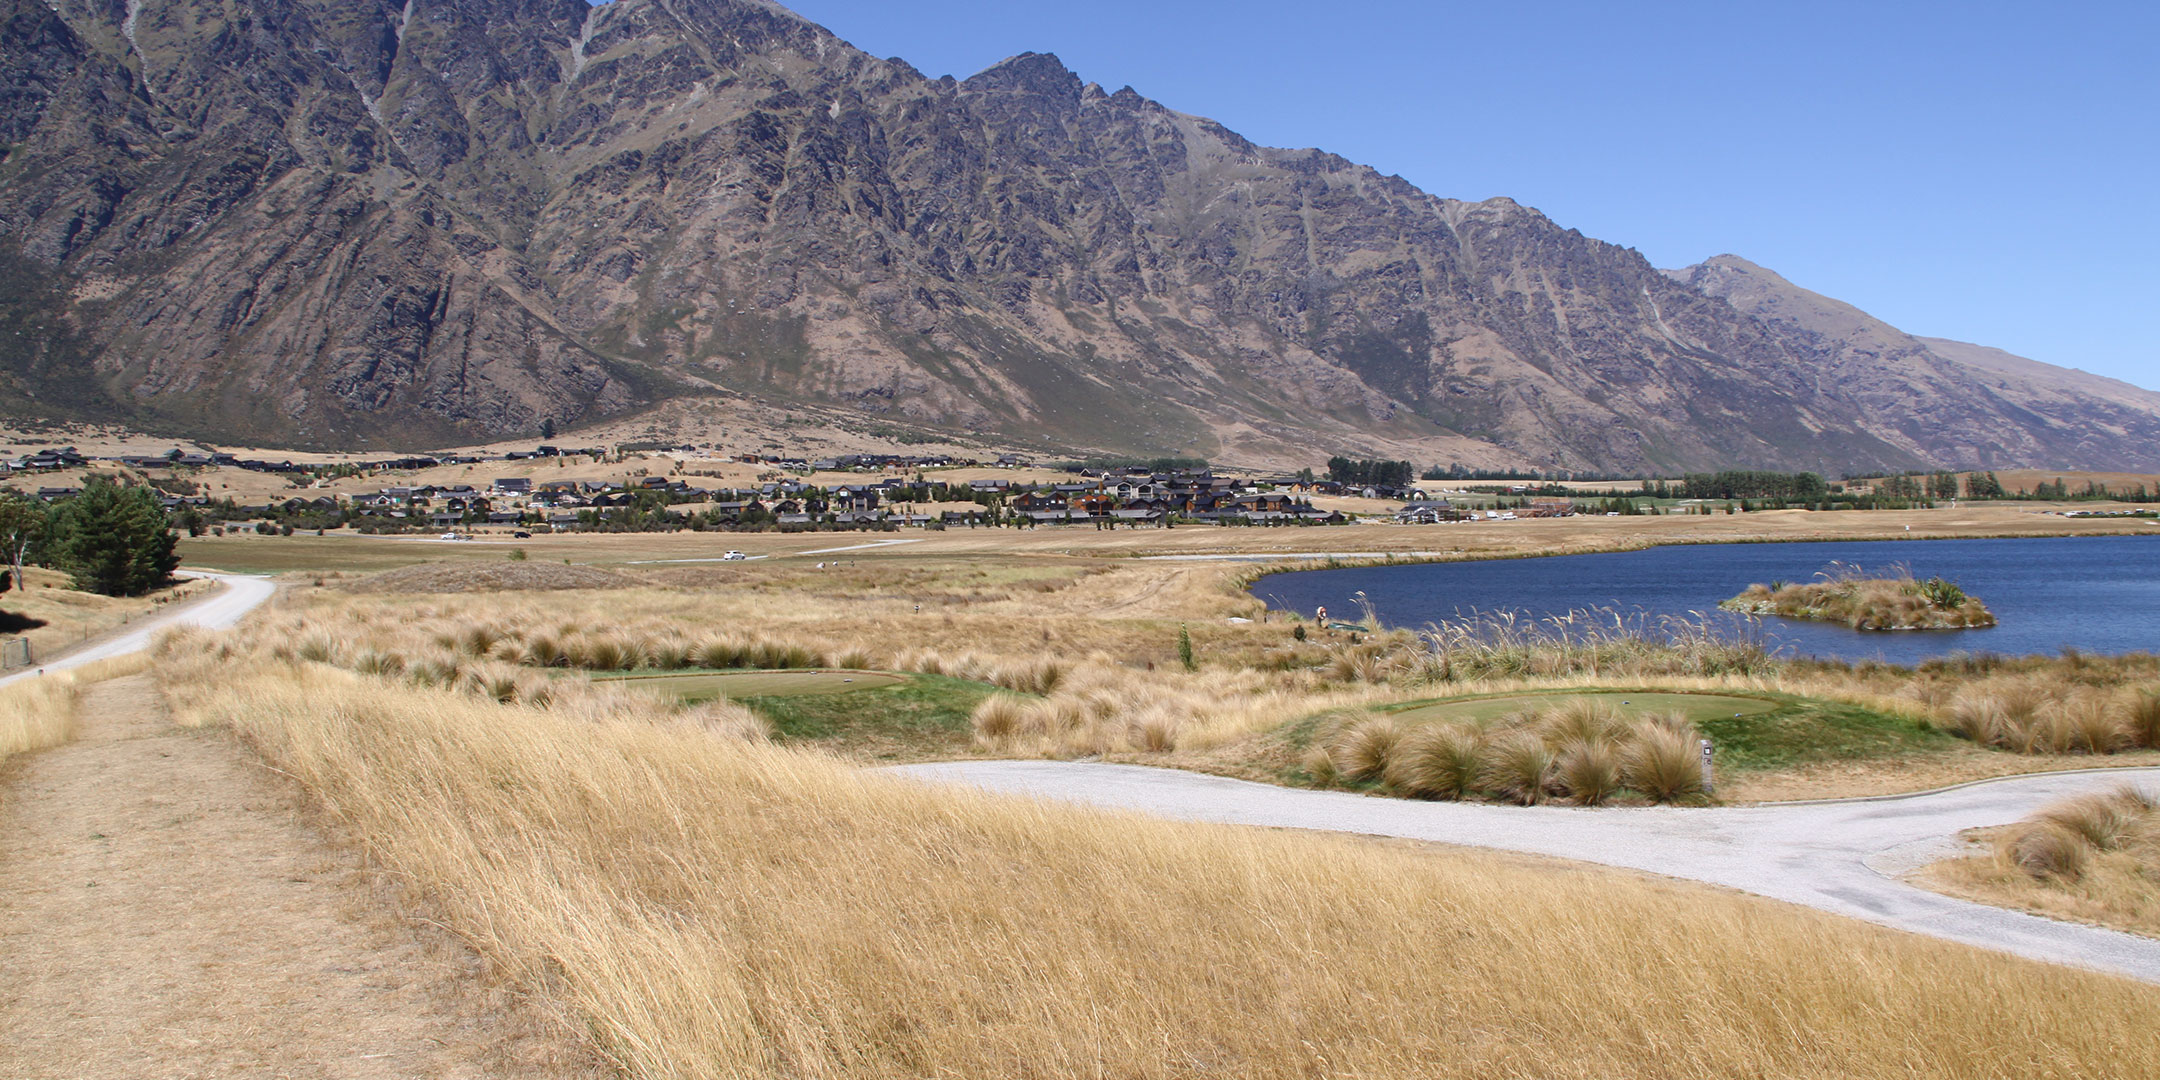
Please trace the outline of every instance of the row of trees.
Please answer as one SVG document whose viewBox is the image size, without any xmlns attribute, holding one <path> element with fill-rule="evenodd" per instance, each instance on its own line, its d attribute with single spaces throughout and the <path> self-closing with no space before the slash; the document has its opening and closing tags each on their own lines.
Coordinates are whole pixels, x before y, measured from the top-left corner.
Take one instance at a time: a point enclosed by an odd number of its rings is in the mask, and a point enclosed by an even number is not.
<svg viewBox="0 0 2160 1080">
<path fill-rule="evenodd" d="M 67 572 L 75 589 L 113 596 L 138 596 L 168 584 L 178 564 L 177 538 L 156 495 L 148 487 L 122 487 L 102 477 L 92 477 L 78 495 L 49 506 L 14 491 L 0 492 L 0 542 L 9 566 L 0 591 L 22 587 L 25 565 L 43 565 Z"/>
<path fill-rule="evenodd" d="M 1337 456 L 1330 458 L 1327 464 L 1330 479 L 1338 483 L 1379 487 L 1406 487 L 1411 484 L 1414 474 L 1414 467 L 1409 461 L 1391 461 L 1367 459 L 1357 460 Z"/>
</svg>

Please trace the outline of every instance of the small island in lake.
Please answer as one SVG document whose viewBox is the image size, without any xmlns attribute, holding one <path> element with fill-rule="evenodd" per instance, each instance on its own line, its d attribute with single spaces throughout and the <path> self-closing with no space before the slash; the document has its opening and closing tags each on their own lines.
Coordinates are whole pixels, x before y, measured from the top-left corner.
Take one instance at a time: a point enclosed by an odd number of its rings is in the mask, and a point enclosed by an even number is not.
<svg viewBox="0 0 2160 1080">
<path fill-rule="evenodd" d="M 1806 584 L 1753 584 L 1744 592 L 1719 604 L 1724 609 L 1750 615 L 1769 615 L 1843 623 L 1858 630 L 1963 629 L 1995 626 L 1997 620 L 1982 601 L 1965 593 L 1958 585 L 1936 576 L 1922 581 L 1903 571 L 1890 576 L 1865 577 L 1858 568 L 1835 565 L 1820 581 Z"/>
</svg>

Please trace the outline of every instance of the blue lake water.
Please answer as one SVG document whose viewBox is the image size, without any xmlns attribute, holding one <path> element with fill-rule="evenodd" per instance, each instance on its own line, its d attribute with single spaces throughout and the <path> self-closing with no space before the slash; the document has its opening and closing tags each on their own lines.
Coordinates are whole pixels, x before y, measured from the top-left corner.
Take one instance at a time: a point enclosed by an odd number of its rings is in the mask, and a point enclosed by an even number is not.
<svg viewBox="0 0 2160 1080">
<path fill-rule="evenodd" d="M 2095 653 L 2160 652 L 2160 535 L 2115 537 L 1689 545 L 1620 553 L 1287 572 L 1262 578 L 1250 590 L 1271 607 L 1311 615 L 1322 605 L 1336 618 L 1357 618 L 1356 595 L 1362 589 L 1384 624 L 1412 628 L 1469 615 L 1506 611 L 1537 619 L 1592 607 L 1650 618 L 1706 613 L 1738 632 L 1756 632 L 1779 655 L 1911 663 L 1952 653 L 2053 654 L 2067 647 Z M 2000 621 L 1995 628 L 1946 631 L 1860 632 L 1840 626 L 1770 617 L 1749 631 L 1747 619 L 1717 611 L 1716 605 L 1754 583 L 1807 582 L 1835 561 L 1881 571 L 1903 563 L 1917 578 L 1944 577 L 1984 600 Z"/>
</svg>

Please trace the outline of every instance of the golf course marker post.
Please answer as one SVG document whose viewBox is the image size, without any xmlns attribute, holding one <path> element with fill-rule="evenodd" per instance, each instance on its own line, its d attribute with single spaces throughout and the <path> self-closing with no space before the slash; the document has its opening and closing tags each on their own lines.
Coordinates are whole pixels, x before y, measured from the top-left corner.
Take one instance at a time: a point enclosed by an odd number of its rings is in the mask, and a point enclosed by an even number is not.
<svg viewBox="0 0 2160 1080">
<path fill-rule="evenodd" d="M 1705 738 L 1701 740 L 1701 784 L 1703 792 L 1707 795 L 1714 793 L 1713 752 L 1712 740 Z"/>
</svg>

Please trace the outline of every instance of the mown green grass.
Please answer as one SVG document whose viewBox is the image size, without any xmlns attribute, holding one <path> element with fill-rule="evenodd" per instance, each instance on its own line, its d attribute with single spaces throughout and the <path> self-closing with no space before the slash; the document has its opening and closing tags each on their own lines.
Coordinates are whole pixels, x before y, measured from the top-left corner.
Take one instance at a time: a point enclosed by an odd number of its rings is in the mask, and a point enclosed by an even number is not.
<svg viewBox="0 0 2160 1080">
<path fill-rule="evenodd" d="M 773 723 L 775 737 L 781 742 L 814 742 L 851 757 L 876 760 L 914 760 L 958 755 L 968 750 L 972 738 L 971 715 L 976 706 L 998 688 L 986 684 L 942 676 L 914 675 L 902 683 L 841 693 L 788 696 L 746 696 L 735 698 Z"/>
<path fill-rule="evenodd" d="M 1774 711 L 1750 716 L 1718 718 L 1697 722 L 1706 737 L 1712 740 L 1721 772 L 1767 772 L 1825 762 L 1894 759 L 1957 751 L 1970 745 L 1948 734 L 1912 720 L 1843 703 L 1779 694 L 1764 694 L 1782 704 Z"/>
<path fill-rule="evenodd" d="M 839 670 L 787 671 L 746 670 L 717 672 L 677 672 L 661 675 L 631 675 L 599 679 L 650 692 L 674 697 L 687 704 L 696 704 L 724 697 L 739 699 L 764 697 L 779 698 L 841 694 L 890 686 L 906 681 L 910 677 L 878 672 Z"/>
</svg>

